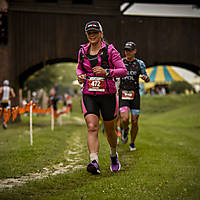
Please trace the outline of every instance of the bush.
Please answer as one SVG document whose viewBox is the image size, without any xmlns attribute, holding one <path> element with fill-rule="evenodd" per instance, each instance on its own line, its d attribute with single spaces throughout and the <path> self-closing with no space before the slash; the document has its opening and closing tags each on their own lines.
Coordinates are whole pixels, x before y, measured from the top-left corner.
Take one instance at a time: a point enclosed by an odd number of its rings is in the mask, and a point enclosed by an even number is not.
<svg viewBox="0 0 200 200">
<path fill-rule="evenodd" d="M 194 90 L 193 86 L 187 82 L 185 81 L 176 81 L 172 82 L 169 86 L 169 90 L 170 92 L 174 92 L 178 94 L 183 93 L 185 93 L 185 90 Z"/>
</svg>

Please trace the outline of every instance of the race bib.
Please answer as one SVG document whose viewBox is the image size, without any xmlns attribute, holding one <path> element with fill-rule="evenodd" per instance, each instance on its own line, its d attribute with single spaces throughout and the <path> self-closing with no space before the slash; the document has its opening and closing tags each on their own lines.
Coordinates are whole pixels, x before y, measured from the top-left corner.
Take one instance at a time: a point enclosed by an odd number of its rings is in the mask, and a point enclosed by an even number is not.
<svg viewBox="0 0 200 200">
<path fill-rule="evenodd" d="M 122 99 L 125 100 L 133 100 L 135 95 L 135 92 L 134 91 L 130 91 L 122 90 Z"/>
<path fill-rule="evenodd" d="M 90 77 L 88 81 L 88 87 L 89 87 L 88 91 L 92 91 L 92 92 L 96 91 L 101 92 L 105 92 L 105 78 L 101 77 Z"/>
</svg>

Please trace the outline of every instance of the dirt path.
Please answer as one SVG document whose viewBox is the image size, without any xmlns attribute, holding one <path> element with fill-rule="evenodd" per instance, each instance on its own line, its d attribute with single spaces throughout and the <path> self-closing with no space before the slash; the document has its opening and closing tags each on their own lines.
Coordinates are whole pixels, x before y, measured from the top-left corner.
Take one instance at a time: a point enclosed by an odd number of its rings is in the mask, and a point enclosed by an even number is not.
<svg viewBox="0 0 200 200">
<path fill-rule="evenodd" d="M 83 150 L 83 146 L 81 146 L 80 138 L 79 136 L 75 136 L 73 140 L 73 144 L 71 148 L 70 146 L 70 150 L 68 150 L 64 151 L 64 157 L 69 164 L 65 166 L 64 165 L 63 163 L 60 163 L 56 165 L 49 167 L 47 167 L 43 168 L 41 172 L 30 173 L 24 176 L 17 178 L 13 178 L 1 179 L 0 182 L 0 189 L 11 189 L 12 187 L 21 185 L 33 180 L 43 179 L 48 177 L 51 176 L 55 176 L 55 175 L 67 173 L 68 171 L 72 171 L 78 169 L 86 167 L 82 165 L 80 165 L 76 164 L 84 159 L 81 157 L 81 153 Z M 74 119 L 80 122 L 82 120 L 80 119 Z"/>
</svg>

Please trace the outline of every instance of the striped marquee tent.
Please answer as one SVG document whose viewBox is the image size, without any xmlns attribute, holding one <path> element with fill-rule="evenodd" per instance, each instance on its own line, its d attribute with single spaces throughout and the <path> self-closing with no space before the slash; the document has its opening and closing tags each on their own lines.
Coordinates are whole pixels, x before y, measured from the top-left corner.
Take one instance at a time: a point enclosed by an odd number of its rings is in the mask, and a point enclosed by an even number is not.
<svg viewBox="0 0 200 200">
<path fill-rule="evenodd" d="M 184 78 L 176 72 L 173 68 L 173 66 L 161 65 L 152 67 L 146 69 L 147 73 L 150 78 L 150 82 L 149 83 L 145 83 L 145 88 L 147 89 L 152 87 L 157 84 L 169 84 L 173 81 L 184 81 Z M 142 82 L 141 79 L 140 82 Z"/>
</svg>

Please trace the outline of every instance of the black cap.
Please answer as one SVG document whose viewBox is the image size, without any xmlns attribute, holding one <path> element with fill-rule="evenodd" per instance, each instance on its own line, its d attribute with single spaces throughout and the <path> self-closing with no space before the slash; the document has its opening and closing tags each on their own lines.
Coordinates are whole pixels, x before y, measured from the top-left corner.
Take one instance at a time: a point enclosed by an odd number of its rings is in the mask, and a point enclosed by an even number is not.
<svg viewBox="0 0 200 200">
<path fill-rule="evenodd" d="M 136 48 L 136 44 L 134 42 L 130 41 L 128 43 L 127 41 L 124 47 L 124 49 L 134 50 Z"/>
<path fill-rule="evenodd" d="M 90 21 L 92 22 L 88 22 L 85 26 L 85 32 L 92 30 L 96 30 L 97 31 L 102 32 L 102 28 L 101 24 L 97 21 Z"/>
</svg>

